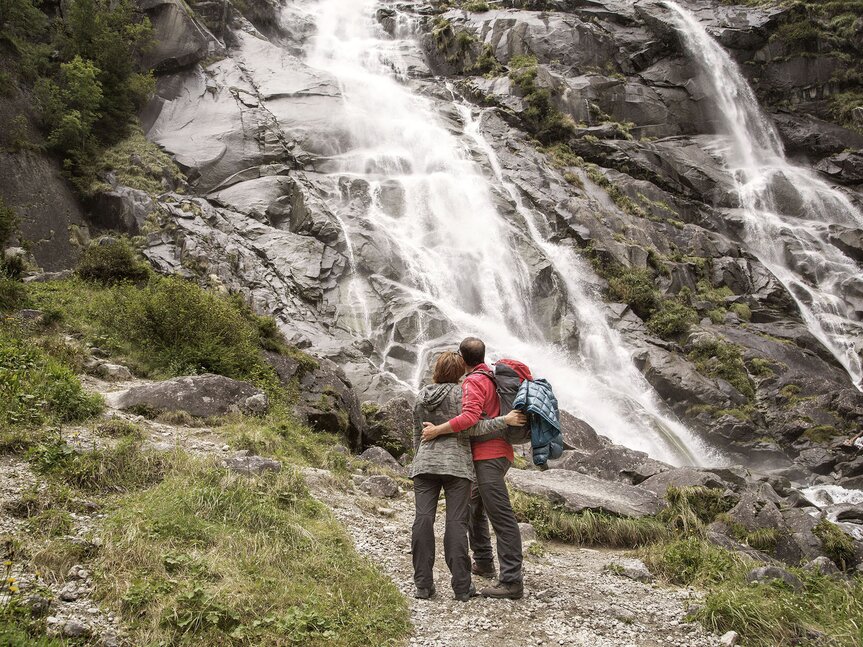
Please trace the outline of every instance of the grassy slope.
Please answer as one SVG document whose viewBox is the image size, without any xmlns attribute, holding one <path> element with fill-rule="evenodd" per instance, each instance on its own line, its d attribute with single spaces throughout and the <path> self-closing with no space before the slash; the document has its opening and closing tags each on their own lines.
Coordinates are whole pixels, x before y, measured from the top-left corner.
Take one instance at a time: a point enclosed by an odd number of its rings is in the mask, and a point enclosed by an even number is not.
<svg viewBox="0 0 863 647">
<path fill-rule="evenodd" d="M 411 629 L 405 601 L 393 584 L 356 553 L 348 537 L 329 511 L 310 496 L 297 470 L 299 466 L 329 467 L 342 475 L 349 459 L 328 449 L 339 439 L 313 432 L 297 422 L 290 413 L 296 386 L 283 388 L 260 354 L 264 348 L 297 355 L 279 339 L 270 321 L 255 316 L 234 299 L 201 290 L 194 284 L 148 276 L 115 285 L 77 279 L 27 286 L 23 305 L 40 308 L 47 316 L 45 323 L 4 328 L 0 342 L 0 396 L 5 402 L 35 402 L 25 413 L 5 421 L 2 451 L 26 458 L 42 485 L 24 492 L 15 512 L 31 531 L 6 546 L 29 571 L 38 570 L 47 581 L 61 581 L 72 563 L 94 563 L 98 597 L 129 623 L 133 644 L 387 645 L 399 642 Z M 266 417 L 231 416 L 212 422 L 231 445 L 278 458 L 286 464 L 281 474 L 252 478 L 237 476 L 209 461 L 182 454 L 153 452 L 141 446 L 142 430 L 130 423 L 98 421 L 101 404 L 96 398 L 88 409 L 73 371 L 81 369 L 88 344 L 99 345 L 143 375 L 162 377 L 206 369 L 250 380 L 267 390 L 274 405 Z M 8 644 L 30 644 L 45 633 L 44 619 L 35 618 L 12 601 L 0 616 L 0 634 Z M 83 501 L 95 503 L 107 514 L 101 526 L 102 547 L 68 541 L 72 513 L 83 511 Z M 107 448 L 81 454 L 74 452 L 55 429 L 71 420 L 89 425 L 109 441 Z M 74 398 L 54 399 L 44 395 L 58 379 Z M 20 356 L 36 358 L 22 369 Z M 311 358 L 301 356 L 307 369 L 315 364 Z M 109 267 L 121 274 L 113 257 Z"/>
</svg>

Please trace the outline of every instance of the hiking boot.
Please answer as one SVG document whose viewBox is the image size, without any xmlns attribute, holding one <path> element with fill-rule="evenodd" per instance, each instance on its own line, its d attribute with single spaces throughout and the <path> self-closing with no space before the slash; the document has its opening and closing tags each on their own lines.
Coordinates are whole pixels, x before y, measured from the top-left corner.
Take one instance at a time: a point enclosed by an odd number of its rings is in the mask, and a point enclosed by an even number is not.
<svg viewBox="0 0 863 647">
<path fill-rule="evenodd" d="M 428 599 L 434 596 L 436 592 L 434 585 L 430 588 L 423 588 L 417 587 L 415 591 L 414 597 L 418 599 Z"/>
<path fill-rule="evenodd" d="M 481 589 L 480 593 L 485 597 L 501 599 L 520 599 L 523 595 L 523 583 L 520 581 L 512 582 L 499 582 L 494 586 Z"/>
<path fill-rule="evenodd" d="M 479 596 L 479 594 L 473 584 L 471 584 L 469 591 L 465 593 L 455 593 L 453 598 L 457 601 L 463 602 L 467 602 L 470 598 Z"/>
<path fill-rule="evenodd" d="M 493 562 L 480 562 L 474 561 L 471 566 L 471 570 L 472 574 L 482 577 L 493 578 L 496 576 L 496 571 Z"/>
</svg>

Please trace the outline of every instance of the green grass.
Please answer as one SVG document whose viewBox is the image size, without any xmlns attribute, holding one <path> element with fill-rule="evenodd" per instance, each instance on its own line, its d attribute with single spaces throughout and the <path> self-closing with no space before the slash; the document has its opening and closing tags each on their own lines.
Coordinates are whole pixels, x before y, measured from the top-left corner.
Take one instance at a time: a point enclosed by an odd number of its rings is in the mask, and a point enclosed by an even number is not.
<svg viewBox="0 0 863 647">
<path fill-rule="evenodd" d="M 712 339 L 699 341 L 688 355 L 688 359 L 694 363 L 698 371 L 710 377 L 716 377 L 724 379 L 748 399 L 752 400 L 755 395 L 755 389 L 744 364 L 741 351 L 737 345 L 718 339 Z"/>
<path fill-rule="evenodd" d="M 305 369 L 314 366 L 315 360 L 285 345 L 272 318 L 256 316 L 240 299 L 208 291 L 194 283 L 180 278 L 151 275 L 148 282 L 142 286 L 126 283 L 110 286 L 74 279 L 29 285 L 30 298 L 35 307 L 61 312 L 63 326 L 109 351 L 128 365 L 136 374 L 156 378 L 210 372 L 271 387 L 277 383 L 276 375 L 263 359 L 262 350 L 271 350 L 299 356 Z"/>
<path fill-rule="evenodd" d="M 812 531 L 820 539 L 825 554 L 829 557 L 844 571 L 857 563 L 855 547 L 853 540 L 835 524 L 823 518 Z"/>
<path fill-rule="evenodd" d="M 675 299 L 667 298 L 661 300 L 660 308 L 650 316 L 647 323 L 649 330 L 663 339 L 675 339 L 687 333 L 693 324 L 697 322 L 697 312 L 689 306 Z"/>
<path fill-rule="evenodd" d="M 254 479 L 239 476 L 202 461 L 170 475 L 155 488 L 120 499 L 105 522 L 103 546 L 96 565 L 97 595 L 118 610 L 131 627 L 134 644 L 208 645 L 213 644 L 242 645 L 387 645 L 400 643 L 410 629 L 406 603 L 391 581 L 356 554 L 347 536 L 323 505 L 311 498 L 300 475 L 292 469 Z"/>
<path fill-rule="evenodd" d="M 23 328 L 10 323 L 0 328 L 0 431 L 0 445 L 7 443 L 2 438 L 11 439 L 19 428 L 30 429 L 43 425 L 78 422 L 94 417 L 102 411 L 104 404 L 100 397 L 85 392 L 76 376 L 68 366 L 41 348 L 28 336 Z"/>
<path fill-rule="evenodd" d="M 618 517 L 613 515 L 588 511 L 573 513 L 552 504 L 545 499 L 515 491 L 510 492 L 513 509 L 519 521 L 532 523 L 540 539 L 552 539 L 578 545 L 591 546 L 604 546 L 624 548 L 633 548 L 646 545 L 669 538 L 672 534 L 666 524 L 652 517 L 632 518 Z"/>
</svg>

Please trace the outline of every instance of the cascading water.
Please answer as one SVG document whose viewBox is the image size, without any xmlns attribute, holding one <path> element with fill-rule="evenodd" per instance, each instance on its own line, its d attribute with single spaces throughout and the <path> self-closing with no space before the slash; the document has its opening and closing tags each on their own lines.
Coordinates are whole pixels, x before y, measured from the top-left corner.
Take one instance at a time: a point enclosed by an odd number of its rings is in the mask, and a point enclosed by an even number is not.
<svg viewBox="0 0 863 647">
<path fill-rule="evenodd" d="M 856 387 L 863 390 L 863 324 L 860 309 L 848 299 L 863 296 L 863 268 L 828 241 L 833 228 L 863 228 L 863 216 L 844 195 L 806 169 L 788 163 L 776 130 L 760 109 L 752 90 L 731 58 L 709 34 L 693 14 L 671 0 L 662 3 L 673 11 L 677 29 L 682 34 L 685 47 L 711 88 L 717 114 L 731 145 L 720 152 L 734 178 L 745 221 L 745 234 L 750 250 L 783 284 L 794 298 L 811 333 L 831 352 L 847 371 Z"/>
<path fill-rule="evenodd" d="M 562 405 L 614 440 L 669 462 L 697 464 L 720 461 L 680 423 L 664 414 L 655 394 L 631 362 L 630 354 L 582 283 L 592 272 L 571 250 L 547 242 L 536 223 L 541 219 L 523 204 L 515 187 L 506 181 L 494 151 L 482 135 L 472 110 L 454 100 L 440 106 L 408 88 L 404 55 L 420 56 L 414 36 L 389 38 L 373 18 L 376 1 L 323 0 L 314 7 L 317 36 L 305 62 L 337 79 L 344 102 L 339 126 L 346 134 L 334 157 L 337 177 L 368 182 L 371 199 L 363 218 L 343 223 L 347 238 L 369 227 L 386 237 L 405 270 L 390 286 L 395 297 L 384 308 L 407 306 L 421 313 L 431 308 L 442 314 L 458 334 L 480 334 L 491 350 L 521 359 L 553 383 Z M 530 268 L 519 249 L 552 265 L 559 289 L 567 294 L 566 306 L 577 323 L 580 341 L 578 354 L 571 354 L 552 342 L 534 318 Z M 499 215 L 493 193 L 508 196 L 522 222 L 511 222 Z M 433 331 L 415 341 L 418 353 L 415 380 L 422 376 L 426 350 L 436 341 Z M 402 201 L 395 211 L 380 198 L 382 185 L 398 184 Z M 375 342 L 383 357 L 395 344 L 391 332 Z M 483 158 L 492 169 L 491 179 L 471 156 Z"/>
</svg>

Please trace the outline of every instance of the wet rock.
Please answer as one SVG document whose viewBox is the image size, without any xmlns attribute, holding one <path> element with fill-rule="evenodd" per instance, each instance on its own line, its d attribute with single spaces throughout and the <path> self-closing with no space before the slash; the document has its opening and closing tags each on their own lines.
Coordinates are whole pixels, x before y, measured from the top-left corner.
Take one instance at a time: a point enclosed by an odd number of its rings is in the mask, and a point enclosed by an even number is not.
<svg viewBox="0 0 863 647">
<path fill-rule="evenodd" d="M 564 441 L 564 448 L 570 450 L 575 450 L 583 453 L 587 453 L 595 451 L 607 444 L 607 441 L 599 436 L 595 430 L 589 424 L 566 411 L 560 410 L 560 421 L 561 431 Z"/>
<path fill-rule="evenodd" d="M 747 574 L 746 580 L 750 583 L 762 583 L 769 582 L 773 580 L 780 580 L 784 582 L 796 592 L 803 590 L 803 584 L 796 576 L 782 568 L 775 566 L 765 566 L 754 569 Z"/>
<path fill-rule="evenodd" d="M 511 470 L 507 473 L 506 480 L 511 487 L 518 491 L 543 497 L 556 504 L 561 504 L 570 512 L 580 512 L 584 510 L 604 511 L 623 516 L 638 517 L 658 512 L 663 506 L 662 502 L 650 492 L 634 486 L 600 480 L 580 473 L 557 469 L 550 469 L 544 472 L 523 470 Z"/>
<path fill-rule="evenodd" d="M 855 152 L 844 152 L 830 156 L 822 160 L 815 166 L 816 170 L 837 182 L 844 184 L 854 185 L 863 182 L 863 153 L 857 151 Z"/>
<path fill-rule="evenodd" d="M 398 472 L 402 470 L 401 466 L 395 458 L 387 451 L 380 447 L 373 446 L 368 448 L 359 455 L 359 458 L 378 465 L 389 468 Z"/>
<path fill-rule="evenodd" d="M 111 406 L 122 410 L 141 409 L 154 412 L 177 411 L 184 411 L 196 417 L 207 417 L 221 415 L 234 411 L 251 414 L 263 413 L 267 405 L 266 396 L 260 390 L 248 383 L 213 374 L 181 377 L 157 383 L 139 386 L 108 395 L 107 400 Z"/>
<path fill-rule="evenodd" d="M 360 489 L 370 495 L 375 497 L 390 498 L 398 496 L 399 490 L 397 483 L 390 477 L 383 475 L 375 475 L 363 480 L 359 485 Z"/>
</svg>

